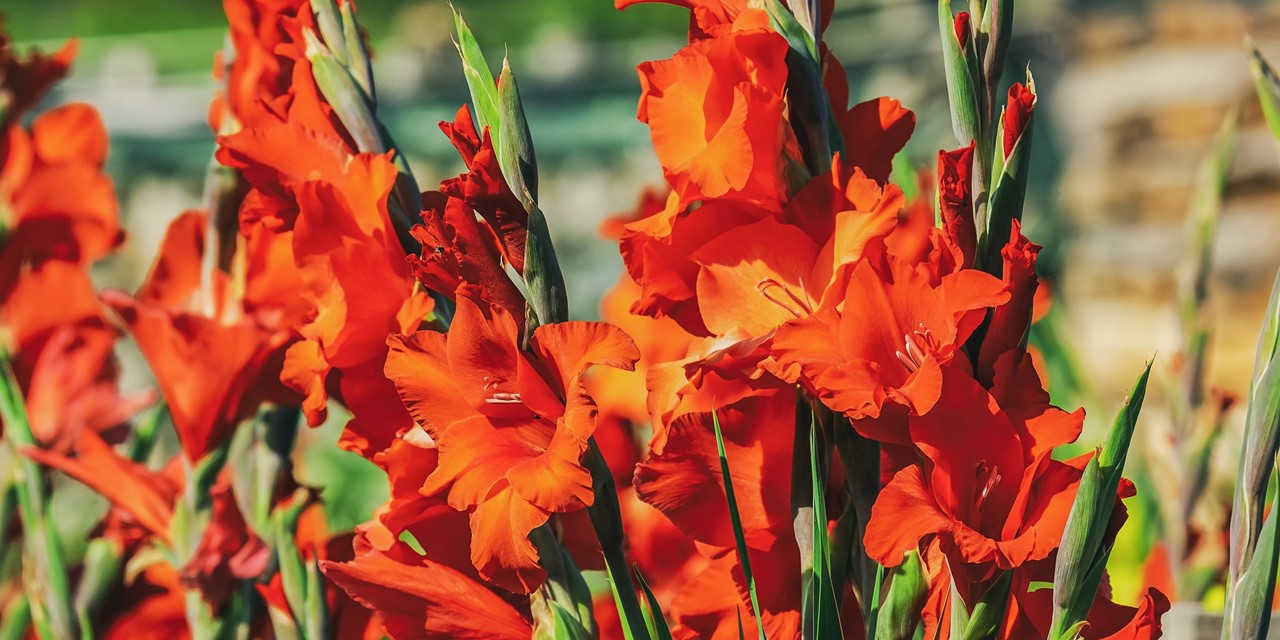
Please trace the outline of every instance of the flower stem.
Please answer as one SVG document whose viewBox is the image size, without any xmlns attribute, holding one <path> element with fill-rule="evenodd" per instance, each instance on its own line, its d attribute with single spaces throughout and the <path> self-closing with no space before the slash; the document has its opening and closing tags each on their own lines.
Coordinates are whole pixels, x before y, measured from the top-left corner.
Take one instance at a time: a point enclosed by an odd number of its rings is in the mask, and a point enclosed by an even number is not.
<svg viewBox="0 0 1280 640">
<path fill-rule="evenodd" d="M 591 438 L 588 442 L 588 449 L 585 460 L 593 478 L 594 492 L 594 503 L 588 510 L 588 514 L 602 549 L 606 566 L 623 623 L 624 634 L 627 640 L 649 639 L 649 635 L 635 588 L 632 582 L 624 550 L 624 533 L 617 490 L 611 471 L 595 440 Z"/>
<path fill-rule="evenodd" d="M 7 357 L 0 360 L 0 418 L 5 426 L 4 437 L 16 454 L 16 476 L 14 480 L 19 510 L 23 523 L 26 559 L 33 569 L 34 579 L 25 581 L 28 600 L 31 606 L 31 616 L 41 638 L 79 638 L 78 619 L 74 614 L 63 552 L 55 530 L 49 523 L 42 471 L 38 464 L 21 454 L 21 449 L 37 446 L 29 422 L 21 390 Z"/>
</svg>

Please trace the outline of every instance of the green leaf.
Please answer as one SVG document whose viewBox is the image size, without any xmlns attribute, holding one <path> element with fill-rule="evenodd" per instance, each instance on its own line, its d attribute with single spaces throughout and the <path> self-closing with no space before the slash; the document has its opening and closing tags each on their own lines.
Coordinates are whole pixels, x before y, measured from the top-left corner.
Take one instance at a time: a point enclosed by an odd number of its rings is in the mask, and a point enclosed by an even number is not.
<svg viewBox="0 0 1280 640">
<path fill-rule="evenodd" d="M 554 618 L 554 631 L 552 637 L 556 640 L 592 640 L 592 636 L 578 621 L 574 615 L 558 602 L 550 600 L 549 604 Z"/>
<path fill-rule="evenodd" d="M 595 440 L 588 439 L 588 450 L 584 463 L 591 472 L 593 486 L 594 502 L 588 510 L 588 515 L 601 546 L 611 590 L 620 619 L 624 635 L 627 640 L 646 639 L 650 637 L 645 623 L 643 610 L 629 576 L 628 565 L 623 547 L 625 540 L 617 492 L 612 473 Z"/>
<path fill-rule="evenodd" d="M 1280 352 L 1277 348 L 1277 341 L 1280 336 L 1280 272 L 1275 280 L 1260 334 L 1245 421 L 1245 431 L 1231 519 L 1230 553 L 1227 588 L 1227 608 L 1230 609 L 1246 568 L 1251 565 L 1261 537 L 1263 522 L 1263 508 L 1277 453 L 1280 448 Z"/>
<path fill-rule="evenodd" d="M 28 636 L 28 628 L 32 622 L 32 613 L 30 603 L 26 596 L 19 593 L 12 599 L 0 614 L 0 640 L 25 640 Z"/>
<path fill-rule="evenodd" d="M 340 8 L 342 20 L 343 39 L 350 58 L 347 65 L 349 71 L 353 77 L 360 85 L 370 100 L 376 104 L 376 95 L 372 71 L 371 59 L 354 15 L 354 3 L 349 1 L 343 3 Z"/>
<path fill-rule="evenodd" d="M 1144 399 L 1151 366 L 1149 361 L 1117 415 L 1107 439 L 1085 468 L 1065 526 L 1055 565 L 1054 584 L 1054 610 L 1049 640 L 1071 640 L 1074 626 L 1086 619 L 1104 574 L 1111 547 L 1104 539 L 1116 498 L 1116 493 Z"/>
<path fill-rule="evenodd" d="M 305 489 L 298 489 L 290 502 L 276 509 L 272 516 L 272 533 L 270 541 L 274 548 L 284 594 L 294 619 L 305 630 L 309 622 L 307 618 L 309 598 L 309 582 L 306 564 L 297 546 L 295 537 L 298 521 L 307 502 Z"/>
<path fill-rule="evenodd" d="M 500 135 L 493 139 L 503 175 L 512 191 L 529 212 L 538 202 L 538 179 L 536 155 L 514 75 L 511 70 L 508 59 L 504 58 L 497 86 L 499 117 L 503 125 Z"/>
<path fill-rule="evenodd" d="M 950 637 L 961 638 L 969 623 L 969 612 L 956 587 L 954 574 L 947 570 L 951 577 L 948 582 L 950 603 L 949 609 L 950 613 L 949 627 L 950 631 Z M 944 563 L 947 561 L 944 555 Z M 941 632 L 941 624 L 939 631 Z"/>
<path fill-rule="evenodd" d="M 819 443 L 816 425 L 811 419 L 809 429 L 809 451 L 810 485 L 812 489 L 812 517 L 811 530 L 813 538 L 812 547 L 812 576 L 809 600 L 813 605 L 810 613 L 814 616 L 810 627 L 813 631 L 813 637 L 825 639 L 843 638 L 839 615 L 839 606 L 833 582 L 830 541 L 827 533 L 828 521 L 825 497 L 826 463 L 819 457 Z"/>
<path fill-rule="evenodd" d="M 1263 640 L 1267 638 L 1272 614 L 1272 606 L 1277 576 L 1277 559 L 1280 554 L 1280 531 L 1277 527 L 1277 519 L 1280 515 L 1280 491 L 1272 500 L 1272 507 L 1259 534 L 1257 547 L 1240 577 L 1225 612 L 1222 639 L 1227 640 Z"/>
<path fill-rule="evenodd" d="M 142 463 L 150 456 L 159 433 L 159 427 L 168 414 L 168 408 L 165 401 L 161 400 L 156 403 L 142 420 L 135 426 L 127 447 L 127 456 L 135 462 Z"/>
<path fill-rule="evenodd" d="M 49 503 L 44 486 L 44 476 L 41 466 L 26 456 L 18 455 L 17 474 L 14 480 L 19 508 L 24 528 L 24 562 L 29 563 L 28 575 L 33 579 L 24 579 L 23 584 L 33 621 L 41 638 L 74 638 L 80 635 L 79 617 L 75 615 L 64 552 L 57 534 L 57 529 L 49 515 Z M 5 426 L 3 436 L 16 451 L 36 446 L 22 391 L 7 354 L 0 352 L 0 420 Z"/>
<path fill-rule="evenodd" d="M 975 605 L 970 614 L 962 636 L 962 640 L 994 640 L 1006 611 L 1008 604 L 1012 578 L 1012 571 L 1006 571 L 994 581 Z M 957 603 L 952 602 L 953 609 Z"/>
<path fill-rule="evenodd" d="M 874 629 L 874 640 L 912 640 L 921 619 L 921 611 L 928 594 L 928 579 L 918 552 L 912 550 L 906 557 L 903 563 L 890 571 L 888 592 L 883 605 L 879 611 Z"/>
<path fill-rule="evenodd" d="M 651 637 L 657 640 L 672 640 L 672 636 L 659 602 L 644 578 L 638 567 L 634 567 L 634 572 L 638 582 L 642 589 L 646 599 L 645 620 Z"/>
<path fill-rule="evenodd" d="M 307 587 L 303 620 L 303 627 L 306 640 L 329 640 L 330 635 L 329 622 L 329 616 L 324 579 L 319 564 L 319 558 L 313 558 L 306 566 Z"/>
<path fill-rule="evenodd" d="M 1280 141 L 1280 78 L 1272 67 L 1257 48 L 1251 44 L 1251 68 L 1255 83 L 1255 88 L 1260 101 L 1265 119 L 1274 137 Z"/>
<path fill-rule="evenodd" d="M 976 65 L 976 53 L 972 40 L 965 48 L 957 37 L 954 25 L 955 17 L 949 0 L 940 0 L 938 7 L 938 19 L 943 48 L 943 59 L 954 134 L 962 147 L 982 138 L 978 77 L 975 73 Z"/>
<path fill-rule="evenodd" d="M 359 454 L 339 448 L 337 443 L 348 416 L 339 408 L 335 407 L 326 423 L 315 429 L 307 429 L 301 437 L 307 438 L 307 444 L 299 446 L 299 459 L 294 471 L 297 481 L 303 485 L 317 488 L 325 507 L 325 519 L 329 530 L 338 533 L 349 531 L 372 517 L 373 507 L 386 501 L 389 493 L 385 471 Z"/>
<path fill-rule="evenodd" d="M 349 64 L 350 58 L 339 9 L 334 0 L 310 0 L 310 6 L 316 21 L 317 26 L 324 41 L 338 62 L 345 66 Z"/>
<path fill-rule="evenodd" d="M 641 619 L 636 619 L 634 615 L 630 613 L 633 609 L 627 606 L 627 597 L 634 599 L 634 591 L 629 593 L 622 591 L 623 587 L 630 590 L 631 586 L 625 570 L 619 567 L 617 560 L 612 560 L 606 555 L 606 569 L 609 576 L 609 583 L 611 591 L 620 620 L 625 640 L 634 640 L 653 637 L 649 629 L 649 620 L 642 607 L 638 607 Z"/>
<path fill-rule="evenodd" d="M 106 538 L 97 538 L 89 542 L 82 562 L 83 570 L 76 587 L 74 603 L 77 611 L 88 613 L 96 611 L 115 586 L 123 568 L 123 558 L 115 542 Z"/>
<path fill-rule="evenodd" d="M 501 132 L 497 88 L 493 75 L 471 31 L 458 10 L 453 8 L 457 40 L 455 44 L 461 57 L 465 76 L 481 129 L 488 127 L 491 140 L 498 140 Z"/>
<path fill-rule="evenodd" d="M 809 59 L 816 62 L 818 58 L 817 46 L 814 35 L 798 20 L 796 15 L 780 0 L 759 0 L 754 3 L 763 8 L 770 18 L 771 25 L 775 31 L 784 37 L 792 49 L 804 55 Z M 798 4 L 803 5 L 808 0 L 800 0 Z"/>
<path fill-rule="evenodd" d="M 1014 0 L 989 0 L 982 14 L 981 30 L 985 35 L 983 69 L 983 76 L 987 83 L 987 106 L 993 105 L 1003 74 L 1007 52 L 1012 35 L 1014 8 Z"/>
<path fill-rule="evenodd" d="M 566 284 L 557 257 L 545 216 L 536 204 L 529 213 L 524 268 L 524 278 L 529 294 L 529 304 L 534 314 L 525 328 L 529 335 L 537 325 L 564 322 L 568 320 L 568 302 Z"/>
<path fill-rule="evenodd" d="M 1186 234 L 1187 246 L 1184 253 L 1184 273 L 1179 282 L 1179 303 L 1184 327 L 1191 328 L 1198 326 L 1198 314 L 1207 296 L 1213 245 L 1224 192 L 1234 155 L 1238 113 L 1234 108 L 1224 120 L 1218 131 L 1213 153 L 1206 157 L 1201 165 L 1199 178 L 1188 213 Z M 1187 353 L 1189 359 L 1197 354 Z M 1203 348 L 1199 352 L 1203 358 Z"/>
<path fill-rule="evenodd" d="M 312 67 L 312 75 L 321 93 L 361 152 L 384 154 L 388 148 L 381 134 L 381 127 L 374 114 L 372 99 L 350 73 L 348 69 L 312 31 L 304 29 L 304 37 L 306 41 L 306 55 Z"/>
<path fill-rule="evenodd" d="M 816 42 L 820 35 L 822 19 L 821 15 L 822 7 L 822 0 L 794 0 L 789 5 L 796 21 L 803 29 L 809 41 Z"/>
<path fill-rule="evenodd" d="M 749 595 L 757 625 L 759 640 L 766 639 L 755 581 L 751 568 L 749 554 L 733 487 L 731 474 L 717 412 L 712 411 L 712 416 L 718 454 L 729 513 L 734 533 L 736 548 L 745 579 L 747 583 Z"/>
</svg>

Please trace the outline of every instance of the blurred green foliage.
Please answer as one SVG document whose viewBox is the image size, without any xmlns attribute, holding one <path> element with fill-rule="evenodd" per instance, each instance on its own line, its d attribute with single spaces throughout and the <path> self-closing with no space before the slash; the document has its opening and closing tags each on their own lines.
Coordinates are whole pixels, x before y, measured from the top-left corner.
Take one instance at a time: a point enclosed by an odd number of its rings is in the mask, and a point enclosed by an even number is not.
<svg viewBox="0 0 1280 640">
<path fill-rule="evenodd" d="M 175 2 L 171 0 L 8 0 L 0 10 L 8 19 L 8 26 L 18 42 L 66 38 L 69 34 L 84 37 L 139 34 L 153 32 L 221 29 L 225 23 L 221 3 L 214 0 Z M 473 23 L 485 26 L 477 35 L 482 47 L 525 46 L 536 34 L 529 26 L 562 25 L 586 39 L 622 39 L 655 34 L 679 34 L 687 25 L 687 11 L 671 5 L 658 4 L 636 7 L 620 14 L 608 0 L 454 0 L 453 4 Z M 443 5 L 446 0 L 361 0 L 358 4 L 361 23 L 376 40 L 391 31 L 401 12 L 420 5 Z"/>
</svg>

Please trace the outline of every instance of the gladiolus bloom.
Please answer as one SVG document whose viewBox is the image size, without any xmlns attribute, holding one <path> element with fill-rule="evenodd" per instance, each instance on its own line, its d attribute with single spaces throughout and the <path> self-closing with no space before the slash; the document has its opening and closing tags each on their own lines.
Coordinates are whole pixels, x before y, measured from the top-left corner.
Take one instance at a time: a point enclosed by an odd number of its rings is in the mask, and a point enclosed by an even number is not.
<svg viewBox="0 0 1280 640">
<path fill-rule="evenodd" d="M 649 125 L 654 147 L 669 183 L 678 194 L 682 205 L 715 197 L 765 205 L 776 204 L 786 197 L 786 154 L 789 128 L 783 116 L 787 68 L 785 62 L 788 43 L 770 27 L 764 11 L 748 10 L 741 13 L 729 29 L 710 38 L 693 43 L 668 60 L 643 63 L 639 68 L 642 92 L 637 118 Z"/>
<path fill-rule="evenodd" d="M 877 498 L 864 540 L 868 555 L 886 567 L 901 564 L 903 554 L 916 548 L 925 536 L 937 535 L 956 575 L 962 570 L 981 579 L 993 568 L 1010 569 L 1030 561 L 1043 559 L 1056 549 L 1080 479 L 1079 468 L 1049 458 L 1053 447 L 1075 441 L 1083 423 L 1083 410 L 1070 414 L 1051 406 L 1028 360 L 1011 355 L 1001 360 L 994 387 L 989 393 L 957 366 L 943 369 L 942 394 L 932 412 L 909 418 L 911 440 L 924 456 L 925 464 L 909 466 L 896 474 Z M 968 584 L 957 576 L 957 584 Z"/>
<path fill-rule="evenodd" d="M 793 378 L 798 378 L 828 406 L 853 418 L 878 417 L 886 400 L 901 404 L 922 415 L 930 411 L 943 392 L 942 367 L 959 354 L 959 349 L 983 320 L 986 308 L 1005 302 L 1010 296 L 1001 281 L 979 271 L 964 269 L 942 275 L 931 264 L 916 265 L 892 255 L 883 255 L 876 259 L 863 260 L 852 267 L 841 310 L 827 308 L 813 316 L 792 321 L 779 328 L 773 344 L 774 356 Z"/>
<path fill-rule="evenodd" d="M 538 326 L 530 337 L 528 354 L 519 350 L 522 323 L 504 309 L 488 304 L 477 287 L 464 284 L 457 292 L 458 306 L 451 330 L 446 334 L 428 331 L 392 336 L 386 371 L 413 417 L 425 428 L 439 448 L 440 462 L 421 490 L 428 495 L 445 494 L 451 507 L 471 513 L 472 561 L 482 577 L 514 592 L 529 593 L 546 578 L 528 533 L 546 522 L 551 514 L 583 509 L 593 502 L 591 475 L 580 462 L 595 427 L 595 405 L 582 387 L 581 376 L 592 364 L 631 369 L 639 355 L 633 342 L 618 328 L 604 323 L 570 322 Z"/>
</svg>

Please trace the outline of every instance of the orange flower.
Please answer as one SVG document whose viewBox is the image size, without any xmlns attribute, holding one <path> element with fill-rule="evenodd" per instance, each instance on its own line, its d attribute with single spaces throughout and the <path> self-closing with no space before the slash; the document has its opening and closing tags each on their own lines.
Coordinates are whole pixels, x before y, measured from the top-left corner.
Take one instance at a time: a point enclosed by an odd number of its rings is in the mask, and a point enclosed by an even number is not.
<svg viewBox="0 0 1280 640">
<path fill-rule="evenodd" d="M 360 604 L 374 611 L 392 639 L 438 637 L 488 638 L 493 637 L 530 637 L 526 598 L 495 590 L 483 582 L 468 558 L 470 533 L 467 516 L 449 506 L 441 497 L 422 495 L 420 487 L 437 467 L 438 455 L 429 437 L 417 427 L 378 456 L 391 484 L 391 499 L 376 511 L 374 520 L 359 527 L 354 540 L 354 552 L 341 559 L 332 555 L 321 565 L 325 575 Z M 411 537 L 421 545 L 422 554 L 410 549 L 401 537 Z"/>
<path fill-rule="evenodd" d="M 419 555 L 401 541 L 389 553 L 373 550 L 358 552 L 353 560 L 346 562 L 322 561 L 321 566 L 326 576 L 358 602 L 375 611 L 388 636 L 393 640 L 423 640 L 444 637 L 466 640 L 529 640 L 533 627 L 523 614 L 482 584 L 440 562 Z"/>
<path fill-rule="evenodd" d="M 186 615 L 186 593 L 173 569 L 163 564 L 152 564 L 145 569 L 134 583 L 127 588 L 120 596 L 107 602 L 102 609 L 113 614 L 104 624 L 104 630 L 97 636 L 105 640 L 186 640 L 191 634 Z"/>
<path fill-rule="evenodd" d="M 764 545 L 773 539 L 791 537 L 790 474 L 795 406 L 795 394 L 790 388 L 781 387 L 732 404 L 716 412 L 721 424 L 741 520 L 753 547 Z M 635 483 L 638 498 L 664 513 L 679 528 L 696 541 L 725 549 L 734 548 L 734 538 L 717 457 L 717 450 L 709 413 L 695 412 L 680 415 L 672 421 L 663 447 L 653 453 L 636 468 Z"/>
<path fill-rule="evenodd" d="M 649 2 L 661 2 L 686 8 L 691 11 L 690 39 L 694 40 L 707 37 L 707 32 L 712 30 L 721 25 L 731 24 L 748 6 L 747 0 L 613 0 L 617 9 L 622 10 L 634 5 Z"/>
<path fill-rule="evenodd" d="M 1108 587 L 1098 589 L 1088 615 L 1088 624 L 1080 631 L 1083 640 L 1154 640 L 1162 636 L 1161 617 L 1170 610 L 1170 600 L 1160 591 L 1151 587 L 1144 590 L 1135 606 L 1126 606 L 1113 601 Z M 1053 597 L 1051 589 L 1030 589 L 1032 581 L 1053 583 L 1055 561 L 1051 558 L 1024 566 L 1015 572 L 1008 609 L 1000 634 L 1001 638 L 1015 638 L 1048 636 L 1053 613 Z M 1109 580 L 1104 579 L 1104 584 L 1109 584 Z"/>
<path fill-rule="evenodd" d="M 953 244 L 959 248 L 963 257 L 961 263 L 966 268 L 973 268 L 977 245 L 977 239 L 972 196 L 972 172 L 976 142 L 971 142 L 969 146 L 950 152 L 940 151 L 938 155 L 938 183 L 937 187 L 939 207 L 944 231 Z"/>
<path fill-rule="evenodd" d="M 751 605 L 739 566 L 709 412 L 678 414 L 667 431 L 666 442 L 635 469 L 636 497 L 662 512 L 676 528 L 694 540 L 710 564 L 673 594 L 668 611 L 677 624 L 676 637 L 736 637 L 739 613 L 746 628 L 754 627 Z M 718 409 L 740 517 L 757 582 L 768 637 L 799 638 L 800 580 L 798 550 L 792 530 L 790 486 L 795 394 L 790 388 L 779 386 Z"/>
<path fill-rule="evenodd" d="M 232 284 L 219 272 L 210 284 L 206 300 L 197 295 L 198 275 L 202 249 L 202 214 L 190 212 L 173 221 L 146 282 L 133 297 L 118 291 L 105 291 L 101 298 L 118 313 L 152 368 L 189 461 L 194 462 L 227 441 L 241 420 L 255 413 L 261 401 L 292 397 L 276 380 L 289 333 L 260 322 L 257 316 L 247 315 L 241 302 L 232 298 Z"/>
<path fill-rule="evenodd" d="M 463 285 L 457 292 L 458 307 L 449 334 L 426 331 L 391 338 L 386 373 L 395 383 L 405 405 L 440 448 L 440 463 L 421 490 L 428 495 L 447 494 L 450 506 L 471 513 L 471 559 L 482 577 L 514 592 L 528 593 L 546 578 L 528 534 L 548 520 L 550 514 L 581 510 L 593 502 L 591 475 L 580 461 L 595 427 L 595 405 L 582 387 L 581 376 L 594 363 L 623 369 L 632 367 L 639 354 L 630 339 L 619 328 L 603 323 L 571 322 L 539 326 L 530 337 L 528 354 L 519 350 L 522 323 L 501 307 L 491 306 L 474 285 Z"/>
<path fill-rule="evenodd" d="M 120 455 L 94 431 L 82 431 L 75 444 L 75 457 L 47 449 L 27 448 L 21 453 L 41 464 L 61 471 L 89 487 L 101 495 L 154 537 L 166 542 L 170 540 L 170 523 L 173 517 L 174 501 L 181 491 L 180 482 L 164 473 L 151 470 Z"/>
<path fill-rule="evenodd" d="M 1036 258 L 1041 247 L 1031 242 L 1020 233 L 1021 225 L 1018 220 L 1011 220 L 1011 237 L 1000 253 L 1003 259 L 1003 280 L 1011 295 L 1009 301 L 995 308 L 978 354 L 977 371 L 978 379 L 989 386 L 997 360 L 1009 351 L 1024 350 L 1028 332 L 1034 318 L 1033 307 L 1039 288 L 1035 270 Z"/>
<path fill-rule="evenodd" d="M 856 169 L 847 172 L 838 156 L 831 173 L 812 179 L 789 203 L 780 218 L 766 218 L 727 230 L 698 249 L 690 258 L 698 264 L 697 299 L 703 322 L 712 335 L 721 336 L 736 330 L 752 336 L 764 336 L 787 321 L 807 318 L 819 308 L 834 307 L 844 291 L 843 283 L 847 269 L 895 228 L 904 199 L 897 187 L 881 188 Z"/>
<path fill-rule="evenodd" d="M 769 216 L 769 211 L 748 205 L 741 206 L 728 201 L 712 200 L 691 211 L 680 207 L 677 196 L 672 193 L 664 209 L 626 225 L 620 243 L 622 257 L 631 278 L 640 285 L 641 291 L 631 308 L 631 312 L 657 318 L 669 317 L 691 334 L 701 336 L 710 335 L 702 320 L 696 295 L 696 286 L 699 266 L 688 258 L 692 253 L 724 231 Z"/>
<path fill-rule="evenodd" d="M 441 128 L 451 140 L 469 169 L 467 174 L 442 182 L 440 191 L 423 194 L 422 224 L 413 226 L 410 233 L 422 246 L 422 255 L 409 257 L 415 277 L 430 289 L 450 297 L 463 281 L 484 288 L 487 299 L 516 315 L 524 314 L 525 298 L 508 277 L 503 264 L 504 260 L 518 272 L 522 271 L 527 221 L 527 213 L 511 193 L 498 167 L 487 132 L 482 140 L 476 133 L 469 110 L 465 105 L 458 111 L 453 123 L 441 122 Z M 475 219 L 478 212 L 484 222 Z"/>
<path fill-rule="evenodd" d="M 850 272 L 842 309 L 828 307 L 811 317 L 792 321 L 778 329 L 772 351 L 789 380 L 799 380 L 828 406 L 853 418 L 878 417 L 886 400 L 901 404 L 921 415 L 929 412 L 942 393 L 942 367 L 958 355 L 960 348 L 982 321 L 986 308 L 1008 300 L 1008 291 L 1000 281 L 976 270 L 939 271 L 937 263 L 917 265 L 887 253 L 855 264 Z"/>
<path fill-rule="evenodd" d="M 106 291 L 102 298 L 115 309 L 135 339 L 155 374 L 184 450 L 190 461 L 195 462 L 227 440 L 241 420 L 254 414 L 263 399 L 282 396 L 274 381 L 287 335 L 264 329 L 248 319 L 228 323 L 195 313 L 176 311 L 139 301 L 120 292 Z"/>
<path fill-rule="evenodd" d="M 334 181 L 340 177 L 352 154 L 351 147 L 333 132 L 317 131 L 279 120 L 271 120 L 253 128 L 247 128 L 232 135 L 219 136 L 216 158 L 223 165 L 240 171 L 251 187 L 240 209 L 241 229 L 260 223 L 273 230 L 291 229 L 298 214 L 299 192 L 306 183 L 317 180 Z"/>
<path fill-rule="evenodd" d="M 0 295 L 13 285 L 21 265 L 53 259 L 66 260 L 87 266 L 116 248 L 125 238 L 118 225 L 114 186 L 102 168 L 107 152 L 107 135 L 99 117 L 91 107 L 75 104 L 59 107 L 43 114 L 34 121 L 30 133 L 16 126 L 0 133 Z"/>
<path fill-rule="evenodd" d="M 970 585 L 989 578 L 995 569 L 1008 569 L 1047 557 L 1057 548 L 1080 476 L 1080 461 L 1070 465 L 1049 458 L 1053 448 L 1076 440 L 1083 424 L 1083 410 L 1070 414 L 1051 406 L 1027 358 L 1011 354 L 1000 361 L 993 389 L 989 392 L 958 367 L 943 368 L 942 395 L 933 412 L 909 418 L 910 437 L 926 462 L 903 469 L 883 488 L 873 508 L 864 541 L 868 555 L 885 566 L 900 565 L 904 553 L 917 548 L 926 536 L 937 535 L 961 596 L 970 605 L 975 601 Z"/>
<path fill-rule="evenodd" d="M 1036 95 L 1031 87 L 1019 82 L 1010 86 L 1008 93 L 1008 103 L 1002 115 L 1002 127 L 1004 133 L 1002 143 L 1003 157 L 1007 158 L 1012 152 L 1017 142 L 1021 139 L 1023 131 L 1030 120 L 1036 101 Z"/>
<path fill-rule="evenodd" d="M 835 120 L 846 145 L 845 160 L 850 167 L 860 168 L 870 178 L 881 184 L 886 184 L 891 174 L 893 157 L 903 148 L 915 129 L 916 119 L 914 113 L 903 107 L 899 101 L 891 98 L 882 97 L 862 102 L 845 111 L 843 99 L 836 105 Z M 832 95 L 833 102 L 837 99 Z"/>
<path fill-rule="evenodd" d="M 587 381 L 587 385 L 603 416 L 613 416 L 637 425 L 648 422 L 646 381 L 649 368 L 667 362 L 683 359 L 693 339 L 669 318 L 652 318 L 631 313 L 629 308 L 641 289 L 625 274 L 602 299 L 602 319 L 618 326 L 636 340 L 641 356 L 634 370 L 608 368 L 597 371 Z M 611 464 L 614 460 L 606 455 Z"/>
<path fill-rule="evenodd" d="M 482 137 L 477 134 L 468 107 L 464 105 L 459 110 L 453 123 L 440 123 L 441 128 L 450 139 L 466 164 L 468 172 L 456 178 L 443 181 L 440 186 L 440 192 L 465 203 L 484 219 L 492 233 L 496 235 L 505 258 L 518 273 L 523 273 L 525 246 L 528 223 L 528 215 L 525 208 L 512 192 L 502 173 L 487 128 Z"/>
<path fill-rule="evenodd" d="M 51 56 L 38 51 L 31 51 L 24 60 L 14 51 L 12 39 L 3 28 L 3 19 L 0 17 L 0 104 L 5 105 L 0 111 L 0 132 L 21 120 L 27 110 L 36 105 L 52 86 L 65 76 L 78 50 L 78 43 L 72 39 Z"/>
<path fill-rule="evenodd" d="M 292 79 L 292 59 L 276 54 L 276 48 L 287 41 L 290 34 L 280 27 L 283 19 L 297 14 L 301 8 L 310 11 L 309 4 L 303 0 L 229 0 L 223 3 L 229 26 L 229 35 L 232 51 L 220 51 L 215 61 L 214 75 L 216 79 L 226 81 L 225 93 L 219 95 L 211 109 L 211 128 L 215 131 L 223 131 L 224 119 L 230 116 L 241 122 L 256 123 L 272 109 L 277 98 L 286 93 Z M 231 60 L 223 59 L 229 53 Z"/>
<path fill-rule="evenodd" d="M 155 394 L 146 392 L 121 396 L 118 385 L 119 365 L 113 351 L 119 332 L 96 319 L 57 328 L 36 358 L 25 394 L 27 411 L 34 437 L 41 445 L 62 449 L 70 445 L 82 430 L 104 433 L 126 424 L 131 417 L 153 402 Z"/>
<path fill-rule="evenodd" d="M 373 444 L 371 454 L 385 446 L 396 432 L 411 425 L 408 414 L 398 409 L 391 386 L 379 374 L 386 351 L 386 335 L 414 330 L 431 310 L 431 300 L 415 284 L 387 213 L 387 199 L 396 177 L 396 170 L 387 156 L 360 153 L 344 168 L 340 182 L 308 182 L 299 190 L 300 213 L 293 231 L 293 257 L 305 286 L 301 292 L 315 313 L 299 330 L 304 339 L 288 348 L 281 379 L 306 396 L 303 406 L 310 424 L 318 425 L 325 419 L 327 395 L 326 380 L 331 369 L 343 372 L 343 399 L 349 407 L 379 405 L 393 410 L 390 422 L 362 420 L 359 412 L 354 415 L 366 429 L 360 436 Z M 370 403 L 367 393 L 391 402 Z"/>
<path fill-rule="evenodd" d="M 767 14 L 759 10 L 747 10 L 713 36 L 690 45 L 668 60 L 648 62 L 639 66 L 642 91 L 637 118 L 649 125 L 655 151 L 669 183 L 679 195 L 681 207 L 701 199 L 724 198 L 776 207 L 787 195 L 786 169 L 788 144 L 795 145 L 784 115 L 784 97 L 787 75 L 785 58 L 789 45 L 769 25 Z"/>
<path fill-rule="evenodd" d="M 55 260 L 23 268 L 7 297 L 0 302 L 0 346 L 7 354 L 24 396 L 33 434 L 42 445 L 64 450 L 74 442 L 82 429 L 99 432 L 110 438 L 121 435 L 113 430 L 152 401 L 152 394 L 146 392 L 122 396 L 118 387 L 119 365 L 112 352 L 119 332 L 107 324 L 87 273 L 77 264 Z M 49 304 L 49 291 L 58 291 L 59 304 Z"/>
</svg>

